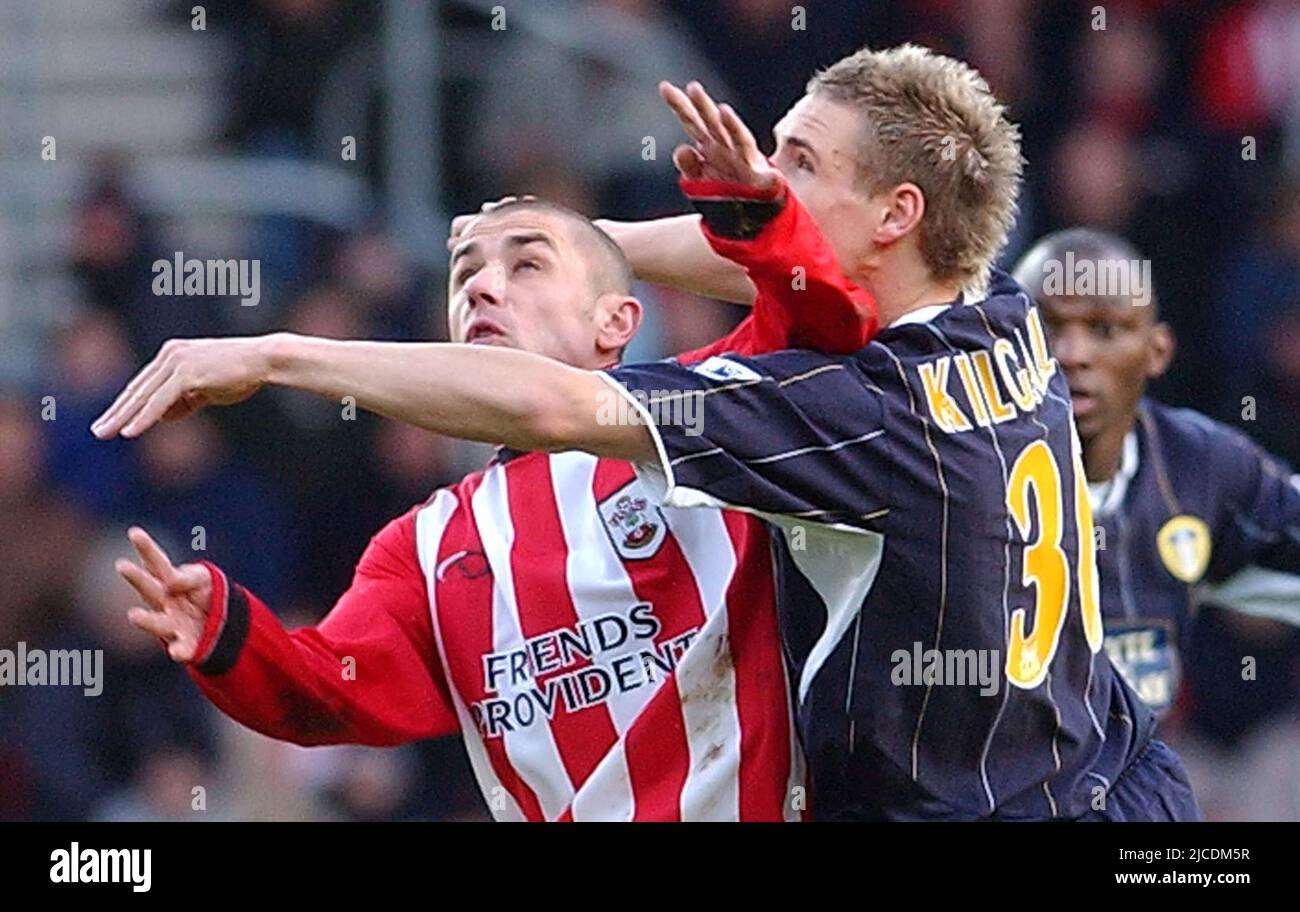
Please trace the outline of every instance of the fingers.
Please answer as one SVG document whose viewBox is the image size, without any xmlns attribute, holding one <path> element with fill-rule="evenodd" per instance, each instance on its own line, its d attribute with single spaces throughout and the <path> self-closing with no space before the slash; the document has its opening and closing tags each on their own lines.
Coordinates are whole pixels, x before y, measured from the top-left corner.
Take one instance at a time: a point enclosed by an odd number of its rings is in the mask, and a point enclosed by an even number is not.
<svg viewBox="0 0 1300 912">
<path fill-rule="evenodd" d="M 191 633 L 187 632 L 183 622 L 172 616 L 150 611 L 139 606 L 128 610 L 127 619 L 132 625 L 160 639 L 165 643 L 169 657 L 178 662 L 188 662 L 194 659 L 197 643 Z"/>
<path fill-rule="evenodd" d="M 521 196 L 509 195 L 496 200 L 483 203 L 478 212 L 459 215 L 452 219 L 447 242 L 447 248 L 449 252 L 453 252 L 463 235 L 478 217 L 509 203 L 520 201 L 531 201 L 536 199 L 535 195 L 526 194 Z"/>
<path fill-rule="evenodd" d="M 184 663 L 192 661 L 195 657 L 197 644 L 193 639 L 181 634 L 171 642 L 167 649 L 169 657 L 175 661 Z"/>
<path fill-rule="evenodd" d="M 91 426 L 92 433 L 100 439 L 108 439 L 118 434 L 129 420 L 134 416 L 144 398 L 166 379 L 169 369 L 163 366 L 164 355 L 160 354 L 139 372 L 109 407 Z"/>
<path fill-rule="evenodd" d="M 718 107 L 722 123 L 734 147 L 745 155 L 747 159 L 761 155 L 755 138 L 747 126 L 739 117 L 731 106 L 727 104 L 723 104 Z"/>
<path fill-rule="evenodd" d="M 133 527 L 128 530 L 128 537 L 144 565 L 160 584 L 160 589 L 170 586 L 177 577 L 177 571 L 167 555 L 145 530 L 139 527 Z"/>
<path fill-rule="evenodd" d="M 708 128 L 712 141 L 728 149 L 733 147 L 729 133 L 724 126 L 717 106 L 700 83 L 692 81 L 687 87 L 687 93 L 703 121 Z"/>
<path fill-rule="evenodd" d="M 465 231 L 472 220 L 477 218 L 477 214 L 464 214 L 454 217 L 451 223 L 447 244 L 448 252 L 452 252 L 460 241 L 462 235 Z"/>
<path fill-rule="evenodd" d="M 156 612 L 162 612 L 165 606 L 165 592 L 162 582 L 155 576 L 128 560 L 119 558 L 114 565 L 115 569 L 136 591 L 145 602 Z"/>
<path fill-rule="evenodd" d="M 188 417 L 203 407 L 205 403 L 202 397 L 196 394 L 185 394 L 166 411 L 162 417 L 163 421 L 177 421 Z"/>
<path fill-rule="evenodd" d="M 178 374 L 173 371 L 147 394 L 137 397 L 142 400 L 133 417 L 121 428 L 122 437 L 131 438 L 138 436 L 156 423 L 181 399 L 185 392 L 184 383 Z"/>
<path fill-rule="evenodd" d="M 166 593 L 173 596 L 182 595 L 198 590 L 211 583 L 211 575 L 208 569 L 200 564 L 185 564 L 176 569 L 175 574 L 166 587 Z"/>
<path fill-rule="evenodd" d="M 692 99 L 675 86 L 665 81 L 660 83 L 659 88 L 661 96 L 679 120 L 688 136 L 695 142 L 703 144 L 709 142 L 709 131 L 699 114 Z"/>
<path fill-rule="evenodd" d="M 179 624 L 177 619 L 157 611 L 152 611 L 142 607 L 134 607 L 127 612 L 127 619 L 132 625 L 169 643 L 177 637 Z"/>
<path fill-rule="evenodd" d="M 673 162 L 680 174 L 687 179 L 697 179 L 702 176 L 704 167 L 704 159 L 695 147 L 683 144 L 674 149 Z"/>
</svg>

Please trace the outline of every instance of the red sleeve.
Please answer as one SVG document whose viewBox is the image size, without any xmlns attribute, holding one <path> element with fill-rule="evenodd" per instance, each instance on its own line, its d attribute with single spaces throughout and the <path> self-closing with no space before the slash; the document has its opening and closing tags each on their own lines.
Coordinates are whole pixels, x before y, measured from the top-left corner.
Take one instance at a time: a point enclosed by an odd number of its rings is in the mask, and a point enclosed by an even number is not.
<svg viewBox="0 0 1300 912">
<path fill-rule="evenodd" d="M 736 240 L 718 236 L 702 223 L 704 233 L 715 252 L 745 267 L 757 290 L 753 311 L 729 335 L 709 345 L 678 356 L 679 362 L 688 363 L 726 352 L 749 355 L 791 348 L 804 348 L 829 353 L 853 353 L 866 346 L 878 330 L 878 310 L 873 296 L 844 277 L 832 249 L 805 208 L 786 186 L 784 208 L 751 240 Z M 741 195 L 745 190 L 734 185 L 682 179 L 681 186 L 689 197 Z M 797 266 L 804 270 L 802 276 L 795 271 Z"/>
<path fill-rule="evenodd" d="M 216 565 L 207 564 L 213 579 L 212 603 L 195 659 L 186 669 L 207 697 L 226 714 L 262 734 L 303 745 L 350 743 L 388 746 L 458 731 L 458 722 L 436 652 L 424 577 L 416 555 L 414 510 L 391 522 L 371 540 L 358 565 L 351 586 L 319 626 L 289 632 L 256 596 L 228 580 Z"/>
</svg>

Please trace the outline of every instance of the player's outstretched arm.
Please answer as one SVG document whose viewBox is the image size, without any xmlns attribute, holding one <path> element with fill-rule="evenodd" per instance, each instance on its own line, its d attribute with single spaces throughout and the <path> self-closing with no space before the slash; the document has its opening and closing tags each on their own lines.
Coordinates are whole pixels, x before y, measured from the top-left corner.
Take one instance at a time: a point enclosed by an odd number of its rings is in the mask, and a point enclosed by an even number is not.
<svg viewBox="0 0 1300 912">
<path fill-rule="evenodd" d="M 358 566 L 353 585 L 319 626 L 290 631 L 251 593 L 228 579 L 219 568 L 206 562 L 176 566 L 145 531 L 135 527 L 128 533 L 140 561 L 118 560 L 117 571 L 135 589 L 143 604 L 128 611 L 129 623 L 160 639 L 172 659 L 183 665 L 206 696 L 228 716 L 268 736 L 305 745 L 350 743 L 393 745 L 455 731 L 457 723 L 440 669 L 430 664 L 435 651 L 423 584 L 406 516 L 390 524 L 372 542 Z"/>
<path fill-rule="evenodd" d="M 654 445 L 647 429 L 619 421 L 619 398 L 597 372 L 577 369 L 525 351 L 450 343 L 405 343 L 331 340 L 280 333 L 252 338 L 177 340 L 167 343 L 91 428 L 98 438 L 135 437 L 163 418 L 183 417 L 204 405 L 238 402 L 266 383 L 300 389 L 338 401 L 350 396 L 359 407 L 438 433 L 523 450 L 559 451 L 574 448 L 616 458 L 649 458 Z"/>
</svg>

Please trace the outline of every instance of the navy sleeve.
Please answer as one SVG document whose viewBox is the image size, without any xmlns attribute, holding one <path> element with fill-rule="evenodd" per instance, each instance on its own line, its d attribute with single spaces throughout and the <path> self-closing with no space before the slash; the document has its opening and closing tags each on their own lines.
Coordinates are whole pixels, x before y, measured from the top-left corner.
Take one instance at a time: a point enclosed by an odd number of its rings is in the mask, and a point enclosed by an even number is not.
<svg viewBox="0 0 1300 912">
<path fill-rule="evenodd" d="M 805 351 L 790 351 L 752 357 L 716 356 L 690 367 L 670 362 L 625 366 L 607 372 L 621 396 L 620 405 L 653 428 L 658 454 L 657 464 L 637 466 L 643 479 L 666 506 L 736 507 L 772 516 L 785 516 L 856 529 L 871 529 L 887 511 L 889 469 L 883 396 L 853 358 L 827 356 Z"/>
<path fill-rule="evenodd" d="M 1224 434 L 1211 450 L 1216 467 L 1215 475 L 1224 483 L 1222 511 L 1214 531 L 1214 550 L 1208 575 L 1212 579 L 1219 579 L 1250 565 L 1296 574 L 1300 572 L 1300 478 L 1286 465 L 1272 457 L 1243 435 Z"/>
</svg>

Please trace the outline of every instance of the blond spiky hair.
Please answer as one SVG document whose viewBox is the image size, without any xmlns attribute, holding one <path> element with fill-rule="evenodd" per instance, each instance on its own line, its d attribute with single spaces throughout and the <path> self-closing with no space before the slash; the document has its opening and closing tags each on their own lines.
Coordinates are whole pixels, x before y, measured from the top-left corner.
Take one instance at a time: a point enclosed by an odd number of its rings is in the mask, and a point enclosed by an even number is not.
<svg viewBox="0 0 1300 912">
<path fill-rule="evenodd" d="M 807 91 L 857 108 L 865 114 L 869 128 L 860 159 L 869 193 L 879 193 L 905 182 L 915 183 L 924 195 L 927 207 L 919 228 L 920 250 L 936 279 L 980 284 L 1006 240 L 1017 210 L 1017 199 L 1023 166 L 1019 131 L 977 71 L 963 63 L 913 44 L 876 51 L 866 47 L 819 72 L 808 82 Z"/>
</svg>

